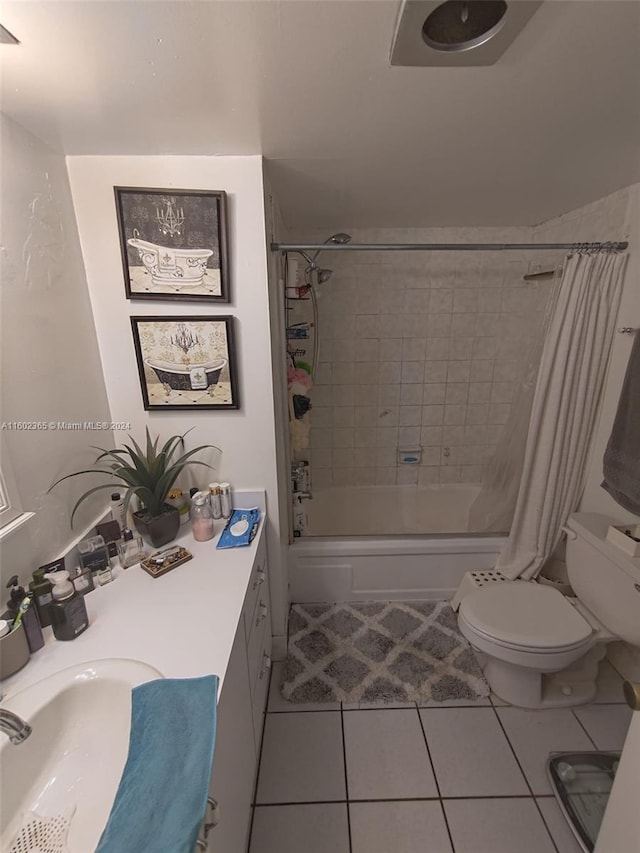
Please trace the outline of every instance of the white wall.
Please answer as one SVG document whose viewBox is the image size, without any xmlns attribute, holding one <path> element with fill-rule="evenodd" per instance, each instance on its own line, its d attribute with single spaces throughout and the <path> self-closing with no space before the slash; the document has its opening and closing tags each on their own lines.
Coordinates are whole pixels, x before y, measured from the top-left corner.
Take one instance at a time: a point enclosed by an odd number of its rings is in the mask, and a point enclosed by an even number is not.
<svg viewBox="0 0 640 853">
<path fill-rule="evenodd" d="M 2 117 L 2 150 L 1 239 L 2 246 L 1 421 L 56 422 L 110 421 L 110 416 L 64 159 L 11 120 Z M 3 460 L 9 456 L 24 510 L 35 511 L 36 517 L 2 542 L 2 590 L 8 576 L 17 572 L 24 581 L 37 566 L 56 557 L 108 501 L 108 497 L 95 497 L 80 509 L 73 533 L 69 525 L 70 512 L 77 497 L 94 483 L 81 477 L 60 486 L 50 496 L 45 493 L 58 476 L 90 465 L 96 454 L 89 447 L 96 444 L 112 445 L 112 432 L 47 430 L 25 431 L 2 430 Z"/>
<path fill-rule="evenodd" d="M 130 422 L 133 435 L 144 435 L 145 426 L 164 437 L 196 427 L 187 439 L 187 448 L 210 442 L 223 450 L 222 460 L 215 472 L 195 473 L 202 486 L 214 479 L 229 480 L 234 487 L 247 489 L 266 488 L 267 494 L 269 551 L 272 576 L 274 634 L 283 634 L 285 621 L 283 584 L 278 550 L 279 528 L 273 396 L 262 173 L 261 157 L 226 157 L 128 156 L 117 157 L 88 156 L 66 158 L 108 396 L 114 421 Z M 228 195 L 231 304 L 154 301 L 134 302 L 125 298 L 113 186 L 224 190 Z M 234 315 L 240 404 L 239 411 L 187 411 L 146 412 L 143 407 L 129 316 L 136 315 L 175 315 Z"/>
</svg>

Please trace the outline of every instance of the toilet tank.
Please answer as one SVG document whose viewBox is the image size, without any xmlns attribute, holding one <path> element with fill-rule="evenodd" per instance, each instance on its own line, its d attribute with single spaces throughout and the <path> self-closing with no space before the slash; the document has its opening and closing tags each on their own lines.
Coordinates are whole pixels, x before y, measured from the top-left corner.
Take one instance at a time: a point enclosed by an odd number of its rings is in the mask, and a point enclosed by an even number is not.
<svg viewBox="0 0 640 853">
<path fill-rule="evenodd" d="M 621 523 L 602 515 L 591 513 L 577 513 L 570 516 L 566 526 L 568 531 L 566 553 L 567 571 L 571 585 L 577 596 L 606 628 L 623 640 L 640 647 L 640 558 L 630 556 L 606 539 L 608 526 Z"/>
</svg>

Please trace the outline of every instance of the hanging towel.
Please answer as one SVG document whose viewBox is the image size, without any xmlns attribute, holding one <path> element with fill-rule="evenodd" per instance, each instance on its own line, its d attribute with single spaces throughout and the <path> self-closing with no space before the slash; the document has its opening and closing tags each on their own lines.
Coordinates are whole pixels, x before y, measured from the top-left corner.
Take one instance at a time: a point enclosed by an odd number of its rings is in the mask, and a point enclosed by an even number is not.
<svg viewBox="0 0 640 853">
<path fill-rule="evenodd" d="M 128 756 L 107 824 L 95 853 L 193 853 L 206 808 L 213 758 L 216 722 L 216 704 L 219 679 L 214 675 L 191 679 L 160 679 L 135 687 L 132 692 L 132 720 Z"/>
<path fill-rule="evenodd" d="M 603 464 L 604 481 L 601 486 L 606 489 L 616 502 L 629 511 L 640 515 L 640 332 L 636 332 L 635 338 L 623 384 L 611 435 L 604 455 Z"/>
</svg>

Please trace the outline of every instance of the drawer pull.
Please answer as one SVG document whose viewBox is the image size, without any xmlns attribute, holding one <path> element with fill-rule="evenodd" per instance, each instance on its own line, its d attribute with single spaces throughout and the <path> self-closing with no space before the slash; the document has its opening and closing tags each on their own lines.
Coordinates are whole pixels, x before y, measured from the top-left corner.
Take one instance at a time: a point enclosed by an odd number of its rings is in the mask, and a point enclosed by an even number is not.
<svg viewBox="0 0 640 853">
<path fill-rule="evenodd" d="M 255 625 L 257 626 L 263 622 L 266 618 L 268 614 L 268 607 L 260 600 L 259 609 L 259 614 L 256 619 Z"/>
<path fill-rule="evenodd" d="M 272 661 L 270 656 L 265 652 L 263 652 L 263 663 L 259 675 L 259 679 L 263 679 L 265 675 L 269 670 L 271 666 Z"/>
<path fill-rule="evenodd" d="M 256 579 L 253 584 L 253 590 L 257 589 L 261 585 L 263 584 L 266 578 L 266 572 L 262 569 L 258 569 L 256 573 Z"/>
<path fill-rule="evenodd" d="M 220 811 L 218 802 L 214 799 L 208 796 L 207 801 L 207 806 L 210 811 L 210 819 L 205 818 L 204 831 L 204 836 L 206 840 L 211 829 L 217 826 L 220 820 Z"/>
</svg>

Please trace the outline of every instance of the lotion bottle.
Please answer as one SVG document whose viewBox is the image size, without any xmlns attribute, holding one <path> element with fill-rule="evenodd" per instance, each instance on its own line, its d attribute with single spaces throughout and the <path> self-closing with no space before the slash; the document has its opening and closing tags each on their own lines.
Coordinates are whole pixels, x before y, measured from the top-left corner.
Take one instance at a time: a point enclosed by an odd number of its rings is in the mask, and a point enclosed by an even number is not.
<svg viewBox="0 0 640 853">
<path fill-rule="evenodd" d="M 51 625 L 56 639 L 66 641 L 74 639 L 86 630 L 89 625 L 88 616 L 84 597 L 76 592 L 73 584 L 69 579 L 68 570 L 46 574 L 47 579 L 53 583 L 52 600 L 50 607 Z"/>
<path fill-rule="evenodd" d="M 193 537 L 197 541 L 206 541 L 212 539 L 214 535 L 214 522 L 211 508 L 206 494 L 202 492 L 198 492 L 193 498 L 190 514 Z"/>
</svg>

